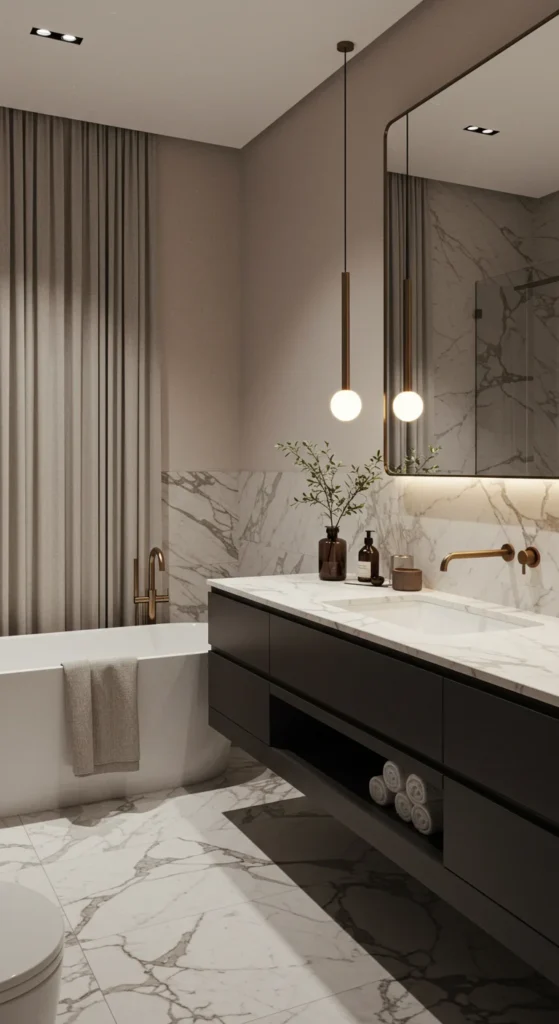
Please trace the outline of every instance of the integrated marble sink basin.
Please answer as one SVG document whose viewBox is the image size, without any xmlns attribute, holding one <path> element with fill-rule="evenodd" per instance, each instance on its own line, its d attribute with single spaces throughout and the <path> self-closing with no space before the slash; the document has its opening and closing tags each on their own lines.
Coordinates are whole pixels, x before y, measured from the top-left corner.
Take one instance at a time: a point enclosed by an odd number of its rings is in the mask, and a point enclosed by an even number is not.
<svg viewBox="0 0 559 1024">
<path fill-rule="evenodd" d="M 332 602 L 329 606 L 363 615 L 367 620 L 382 622 L 416 632 L 446 638 L 450 636 L 499 632 L 506 630 L 517 630 L 535 626 L 538 623 L 505 613 L 478 612 L 462 607 L 453 606 L 433 599 L 415 595 L 409 597 L 395 598 L 387 600 L 377 599 L 351 599 L 344 601 Z"/>
</svg>

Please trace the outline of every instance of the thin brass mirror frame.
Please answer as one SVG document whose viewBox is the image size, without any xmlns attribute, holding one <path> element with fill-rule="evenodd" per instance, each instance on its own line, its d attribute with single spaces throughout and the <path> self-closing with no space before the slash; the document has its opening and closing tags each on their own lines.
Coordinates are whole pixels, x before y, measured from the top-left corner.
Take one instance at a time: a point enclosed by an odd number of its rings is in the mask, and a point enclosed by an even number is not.
<svg viewBox="0 0 559 1024">
<path fill-rule="evenodd" d="M 388 416 L 390 415 L 388 407 L 388 357 L 390 345 L 388 334 L 388 308 L 389 304 L 388 281 L 389 244 L 388 205 L 388 168 L 387 164 L 388 142 L 388 133 L 391 126 L 490 61 L 559 16 L 559 11 L 555 11 L 471 67 L 393 118 L 387 124 L 384 131 L 383 146 L 383 200 L 384 204 L 383 219 L 384 238 L 383 243 L 384 273 L 383 350 L 384 359 L 383 370 L 383 452 L 385 473 L 389 475 L 401 475 L 389 469 L 388 446 Z M 467 479 L 490 479 L 490 477 L 447 473 L 437 473 L 436 478 Z M 516 476 L 509 479 L 557 479 L 552 477 L 526 477 Z M 429 474 L 423 474 L 423 479 L 429 479 Z"/>
</svg>

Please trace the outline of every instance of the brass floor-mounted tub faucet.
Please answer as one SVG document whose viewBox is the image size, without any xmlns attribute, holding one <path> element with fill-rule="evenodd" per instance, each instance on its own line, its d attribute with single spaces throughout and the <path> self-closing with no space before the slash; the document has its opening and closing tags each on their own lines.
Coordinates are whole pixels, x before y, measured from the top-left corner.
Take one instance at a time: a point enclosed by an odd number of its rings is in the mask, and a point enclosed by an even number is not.
<svg viewBox="0 0 559 1024">
<path fill-rule="evenodd" d="M 139 593 L 139 578 L 138 559 L 134 558 L 134 599 L 136 624 L 139 625 L 139 605 L 147 605 L 147 624 L 154 624 L 156 620 L 157 603 L 169 603 L 169 593 L 158 594 L 155 585 L 155 563 L 157 559 L 160 571 L 164 573 L 166 566 L 164 552 L 158 547 L 153 547 L 150 552 L 149 559 L 148 589 L 143 597 Z"/>
</svg>

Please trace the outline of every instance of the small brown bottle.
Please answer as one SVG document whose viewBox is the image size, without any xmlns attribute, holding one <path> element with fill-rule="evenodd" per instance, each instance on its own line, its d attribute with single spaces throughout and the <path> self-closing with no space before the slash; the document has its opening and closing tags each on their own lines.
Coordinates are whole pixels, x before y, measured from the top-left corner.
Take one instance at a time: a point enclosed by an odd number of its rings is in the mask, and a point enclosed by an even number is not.
<svg viewBox="0 0 559 1024">
<path fill-rule="evenodd" d="M 372 534 L 372 530 L 367 530 L 364 545 L 360 550 L 358 556 L 358 581 L 361 582 L 371 583 L 372 578 L 378 577 L 379 571 L 379 553 L 373 543 Z"/>
</svg>

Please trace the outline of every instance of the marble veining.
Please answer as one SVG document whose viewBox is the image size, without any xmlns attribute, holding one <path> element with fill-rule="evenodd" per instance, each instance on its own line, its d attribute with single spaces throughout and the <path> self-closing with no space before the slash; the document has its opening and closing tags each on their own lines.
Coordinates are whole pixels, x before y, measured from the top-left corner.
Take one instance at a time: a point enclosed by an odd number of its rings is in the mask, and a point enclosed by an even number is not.
<svg viewBox="0 0 559 1024">
<path fill-rule="evenodd" d="M 354 573 L 357 567 L 357 555 L 366 528 L 371 526 L 381 557 L 381 573 L 388 575 L 390 554 L 411 553 L 424 574 L 424 584 L 433 590 L 482 599 L 489 602 L 550 615 L 559 615 L 559 481 L 468 478 L 383 477 L 367 495 L 365 507 L 359 515 L 342 521 L 341 534 L 348 542 L 348 567 Z M 293 498 L 304 490 L 304 480 L 299 472 L 241 472 L 239 491 L 239 577 L 317 571 L 317 542 L 324 533 L 325 523 L 312 507 L 292 507 Z M 477 560 L 451 564 L 448 573 L 440 573 L 440 560 L 451 550 L 500 547 L 507 541 L 518 550 L 535 543 L 543 556 L 540 567 L 523 575 L 517 562 Z M 254 496 L 261 489 L 271 490 L 274 481 L 273 498 L 256 515 Z M 244 532 L 248 519 L 252 523 L 250 533 Z"/>
<path fill-rule="evenodd" d="M 238 473 L 232 472 L 198 470 L 178 471 L 169 470 L 162 473 L 163 531 L 167 560 L 170 603 L 169 613 L 171 621 L 203 621 L 207 616 L 207 600 L 206 581 L 209 576 L 234 576 L 238 567 L 237 531 L 238 513 Z"/>
<path fill-rule="evenodd" d="M 430 356 L 433 370 L 433 443 L 443 445 L 439 461 L 443 472 L 470 474 L 476 473 L 476 329 L 485 328 L 486 344 L 481 357 L 492 361 L 492 390 L 484 394 L 505 399 L 505 394 L 495 381 L 498 362 L 494 356 L 493 341 L 508 345 L 511 340 L 510 322 L 506 319 L 507 337 L 501 337 L 501 320 L 486 306 L 493 293 L 484 283 L 505 272 L 518 271 L 534 262 L 534 247 L 532 239 L 532 218 L 535 201 L 526 197 L 430 179 L 426 188 L 427 222 L 426 240 L 427 254 L 426 284 L 432 335 Z M 482 321 L 475 321 L 476 289 L 481 282 L 485 299 Z M 486 451 L 487 434 L 482 430 L 477 439 L 485 467 L 491 462 L 490 450 Z M 501 472 L 518 471 L 515 465 L 507 470 L 500 455 Z M 517 322 L 517 339 L 525 345 L 525 338 Z M 493 416 L 493 429 L 499 420 L 496 409 Z"/>
<path fill-rule="evenodd" d="M 94 922 L 103 900 L 107 914 L 104 927 L 85 930 L 72 913 L 66 923 L 66 945 L 58 1020 L 62 1024 L 253 1024 L 540 1024 L 556 1024 L 559 993 L 553 986 L 300 793 L 241 751 L 234 750 L 225 776 L 208 784 L 0 821 L 0 879 L 14 862 L 38 867 L 53 879 L 53 898 L 67 910 L 76 900 L 93 911 L 87 920 Z M 132 891 L 139 873 L 154 873 L 151 886 L 138 896 L 136 912 L 126 917 L 112 900 L 120 894 L 126 874 Z M 231 888 L 228 872 L 232 864 L 282 881 L 274 888 Z M 167 905 L 157 885 L 159 872 L 179 880 L 176 912 L 161 916 Z M 123 853 L 127 869 L 116 868 L 111 858 Z M 199 870 L 207 871 L 208 884 L 199 888 Z M 19 883 L 30 882 L 23 871 Z"/>
<path fill-rule="evenodd" d="M 266 606 L 374 643 L 487 682 L 559 706 L 559 638 L 556 619 L 507 609 L 507 617 L 518 622 L 511 630 L 464 633 L 451 636 L 442 624 L 440 633 L 432 634 L 418 632 L 374 618 L 374 611 L 359 609 L 359 602 L 400 602 L 409 600 L 410 595 L 397 594 L 389 588 L 353 588 L 343 583 L 324 583 L 315 574 L 251 578 L 210 582 L 210 586 L 222 592 L 240 596 Z M 467 614 L 485 614 L 496 619 L 503 618 L 502 606 L 468 598 L 437 594 L 438 605 L 456 608 Z M 352 607 L 348 609 L 337 607 L 333 603 L 352 600 Z M 429 601 L 429 593 L 424 591 L 420 598 Z"/>
</svg>

